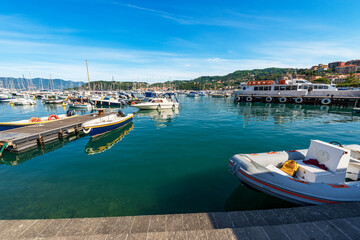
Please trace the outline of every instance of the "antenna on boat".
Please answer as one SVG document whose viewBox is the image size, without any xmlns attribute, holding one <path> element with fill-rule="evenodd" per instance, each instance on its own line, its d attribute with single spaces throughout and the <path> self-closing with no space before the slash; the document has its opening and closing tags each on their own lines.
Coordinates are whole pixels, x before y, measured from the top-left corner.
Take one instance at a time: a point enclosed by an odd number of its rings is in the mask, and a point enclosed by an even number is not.
<svg viewBox="0 0 360 240">
<path fill-rule="evenodd" d="M 87 71 L 88 80 L 89 92 L 89 96 L 91 93 L 91 89 L 89 75 L 88 66 L 87 59 L 86 61 L 86 65 Z"/>
</svg>

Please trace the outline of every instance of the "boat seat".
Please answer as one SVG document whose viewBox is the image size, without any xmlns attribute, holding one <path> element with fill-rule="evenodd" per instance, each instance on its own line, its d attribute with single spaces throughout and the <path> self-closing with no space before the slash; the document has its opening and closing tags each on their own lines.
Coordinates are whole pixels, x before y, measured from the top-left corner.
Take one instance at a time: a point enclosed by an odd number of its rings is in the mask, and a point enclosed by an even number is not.
<svg viewBox="0 0 360 240">
<path fill-rule="evenodd" d="M 298 160 L 296 161 L 299 165 L 298 171 L 296 172 L 296 176 L 309 182 L 320 183 L 340 183 L 345 181 L 345 178 L 346 172 L 338 172 L 334 173 L 330 171 L 322 169 L 316 166 L 303 163 L 303 160 Z"/>
</svg>

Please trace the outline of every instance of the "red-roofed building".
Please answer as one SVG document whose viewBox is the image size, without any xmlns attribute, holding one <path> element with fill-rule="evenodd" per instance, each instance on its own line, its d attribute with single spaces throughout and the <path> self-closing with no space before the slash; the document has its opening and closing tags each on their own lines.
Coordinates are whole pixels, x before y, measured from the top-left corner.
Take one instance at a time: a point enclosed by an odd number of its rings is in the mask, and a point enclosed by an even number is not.
<svg viewBox="0 0 360 240">
<path fill-rule="evenodd" d="M 342 66 L 345 66 L 345 62 L 341 61 L 337 62 L 333 62 L 328 64 L 329 68 L 331 69 Z"/>
<path fill-rule="evenodd" d="M 346 65 L 356 65 L 360 67 L 360 59 L 356 60 L 351 60 L 346 62 Z"/>
</svg>

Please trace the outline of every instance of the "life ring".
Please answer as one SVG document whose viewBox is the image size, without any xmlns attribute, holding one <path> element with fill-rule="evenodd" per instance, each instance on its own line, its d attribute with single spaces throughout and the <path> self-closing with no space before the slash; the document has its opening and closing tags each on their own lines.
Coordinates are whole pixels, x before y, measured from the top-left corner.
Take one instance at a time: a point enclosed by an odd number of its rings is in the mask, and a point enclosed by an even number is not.
<svg viewBox="0 0 360 240">
<path fill-rule="evenodd" d="M 272 97 L 268 97 L 270 96 L 266 97 L 265 101 L 269 103 L 270 102 L 272 102 Z"/>
<path fill-rule="evenodd" d="M 331 103 L 331 100 L 329 98 L 325 98 L 321 100 L 321 102 L 323 105 L 327 105 Z"/>
<path fill-rule="evenodd" d="M 252 97 L 247 97 L 246 100 L 247 102 L 251 102 L 252 101 Z"/>
<path fill-rule="evenodd" d="M 295 103 L 298 103 L 299 104 L 303 102 L 303 99 L 299 97 L 295 98 Z"/>
<path fill-rule="evenodd" d="M 49 116 L 48 119 L 49 120 L 57 120 L 60 118 L 55 114 L 53 114 Z"/>
<path fill-rule="evenodd" d="M 284 97 L 280 97 L 279 100 L 280 103 L 284 103 L 288 100 Z"/>
<path fill-rule="evenodd" d="M 131 102 L 131 105 L 135 105 L 135 102 Z"/>
<path fill-rule="evenodd" d="M 240 101 L 241 100 L 240 96 L 237 96 L 236 99 L 236 101 Z"/>
<path fill-rule="evenodd" d="M 32 117 L 29 122 L 33 123 L 36 122 L 41 122 L 42 120 L 41 119 L 36 117 Z"/>
</svg>

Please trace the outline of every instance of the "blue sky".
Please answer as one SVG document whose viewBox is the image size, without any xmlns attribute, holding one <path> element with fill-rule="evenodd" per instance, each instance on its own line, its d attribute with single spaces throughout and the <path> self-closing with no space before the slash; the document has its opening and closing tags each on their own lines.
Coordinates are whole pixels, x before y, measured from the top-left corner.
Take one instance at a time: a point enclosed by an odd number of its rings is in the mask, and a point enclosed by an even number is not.
<svg viewBox="0 0 360 240">
<path fill-rule="evenodd" d="M 1 0 L 0 5 L 0 76 L 20 77 L 23 73 L 26 77 L 51 77 L 86 81 L 85 58 L 89 61 L 90 76 L 92 80 L 111 80 L 112 76 L 117 80 L 124 80 L 155 82 L 178 79 L 190 79 L 204 75 L 222 75 L 238 70 L 271 67 L 309 67 L 319 63 L 360 58 L 360 0 L 344 0 L 340 1 L 326 0 L 281 1 L 203 0 L 185 0 L 179 1 L 167 0 L 149 1 L 127 0 L 75 0 L 41 1 Z"/>
</svg>

